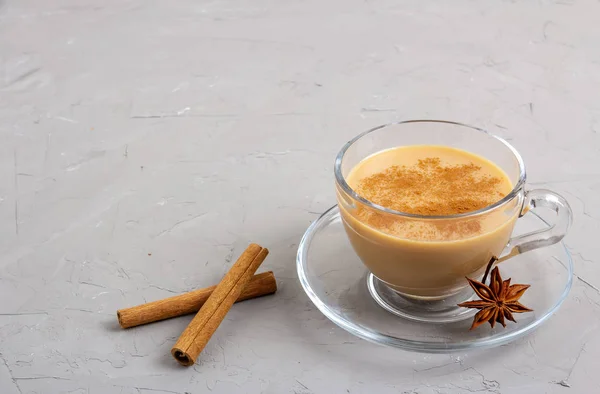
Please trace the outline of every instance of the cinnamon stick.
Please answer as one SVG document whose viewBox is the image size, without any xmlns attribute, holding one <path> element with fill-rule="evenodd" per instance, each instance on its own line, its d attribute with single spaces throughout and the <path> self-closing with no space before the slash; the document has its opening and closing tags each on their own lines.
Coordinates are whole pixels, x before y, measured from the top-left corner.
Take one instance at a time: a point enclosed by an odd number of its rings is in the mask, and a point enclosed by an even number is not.
<svg viewBox="0 0 600 394">
<path fill-rule="evenodd" d="M 212 286 L 207 288 L 197 290 L 160 300 L 124 309 L 118 310 L 117 313 L 118 322 L 122 328 L 129 328 L 175 317 L 197 312 L 206 301 L 217 286 Z M 253 276 L 236 301 L 237 302 L 270 294 L 275 293 L 277 289 L 277 285 L 272 271 L 269 271 Z"/>
<path fill-rule="evenodd" d="M 220 324 L 235 301 L 240 295 L 257 269 L 267 256 L 268 250 L 256 244 L 251 244 L 242 254 L 217 286 L 194 318 L 183 332 L 171 351 L 174 358 L 181 364 L 185 366 L 193 365 L 196 359 Z"/>
</svg>

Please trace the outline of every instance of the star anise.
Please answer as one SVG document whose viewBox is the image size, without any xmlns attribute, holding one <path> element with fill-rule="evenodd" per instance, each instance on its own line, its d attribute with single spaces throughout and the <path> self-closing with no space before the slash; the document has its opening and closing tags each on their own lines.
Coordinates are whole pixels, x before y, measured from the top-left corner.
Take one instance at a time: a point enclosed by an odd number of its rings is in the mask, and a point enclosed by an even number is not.
<svg viewBox="0 0 600 394">
<path fill-rule="evenodd" d="M 503 281 L 501 277 L 497 266 L 492 271 L 490 279 L 490 285 L 488 286 L 483 283 L 467 278 L 468 282 L 475 292 L 482 299 L 478 300 L 465 302 L 457 305 L 461 307 L 480 309 L 480 311 L 475 315 L 471 330 L 476 328 L 488 321 L 493 329 L 496 322 L 500 323 L 503 327 L 506 327 L 505 319 L 516 322 L 512 313 L 521 313 L 534 311 L 519 303 L 518 300 L 530 286 L 521 284 L 510 285 L 511 278 Z"/>
</svg>

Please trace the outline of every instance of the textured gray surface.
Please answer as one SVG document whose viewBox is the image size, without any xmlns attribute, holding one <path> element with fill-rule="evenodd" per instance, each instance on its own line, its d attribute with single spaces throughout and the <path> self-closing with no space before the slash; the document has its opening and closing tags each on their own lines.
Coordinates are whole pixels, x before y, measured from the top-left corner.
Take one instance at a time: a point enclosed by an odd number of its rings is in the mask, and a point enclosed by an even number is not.
<svg viewBox="0 0 600 394">
<path fill-rule="evenodd" d="M 32 393 L 369 393 L 592 393 L 600 390 L 596 373 L 600 347 L 600 277 L 598 232 L 600 228 L 600 24 L 600 2 L 580 0 L 502 2 L 498 1 L 293 0 L 137 1 L 111 0 L 1 0 L 0 5 L 0 393 Z M 298 240 L 311 221 L 333 203 L 332 159 L 344 142 L 362 130 L 391 120 L 422 117 L 452 119 L 486 127 L 510 140 L 524 156 L 532 185 L 554 189 L 568 198 L 575 212 L 575 224 L 566 242 L 573 255 L 577 277 L 572 292 L 559 312 L 532 336 L 492 351 L 451 355 L 413 354 L 369 344 L 335 327 L 310 303 L 297 282 L 294 260 Z M 193 369 L 178 368 L 168 351 L 190 318 L 181 318 L 128 331 L 117 329 L 114 310 L 217 282 L 249 240 L 267 245 L 272 251 L 263 269 L 274 269 L 281 288 L 277 295 L 234 307 Z"/>
</svg>

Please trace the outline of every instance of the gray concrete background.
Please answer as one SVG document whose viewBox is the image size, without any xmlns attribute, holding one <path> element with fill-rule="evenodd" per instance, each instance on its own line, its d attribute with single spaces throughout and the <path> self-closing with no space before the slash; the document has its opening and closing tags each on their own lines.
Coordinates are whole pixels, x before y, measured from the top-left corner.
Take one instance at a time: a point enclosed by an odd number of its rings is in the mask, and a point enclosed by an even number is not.
<svg viewBox="0 0 600 394">
<path fill-rule="evenodd" d="M 0 393 L 4 394 L 47 393 L 391 393 L 598 393 L 597 364 L 599 353 L 600 268 L 598 264 L 600 217 L 600 2 L 589 0 L 531 1 L 259 0 L 171 1 L 117 0 L 3 0 L 0 7 Z M 452 355 L 415 354 L 373 345 L 340 330 L 319 313 L 304 294 L 295 276 L 295 252 L 302 233 L 316 216 L 334 203 L 332 167 L 334 155 L 346 140 L 367 128 L 394 120 L 423 117 L 456 120 L 484 127 L 510 140 L 525 158 L 532 186 L 551 188 L 567 197 L 575 212 L 575 224 L 566 242 L 574 258 L 577 279 L 564 307 L 533 335 L 492 351 Z M 276 296 L 253 301 L 233 309 L 193 368 L 180 368 L 168 352 L 190 318 L 181 318 L 128 331 L 116 329 L 115 310 L 215 283 L 251 240 L 272 249 L 263 269 L 274 269 L 281 289 Z"/>
</svg>

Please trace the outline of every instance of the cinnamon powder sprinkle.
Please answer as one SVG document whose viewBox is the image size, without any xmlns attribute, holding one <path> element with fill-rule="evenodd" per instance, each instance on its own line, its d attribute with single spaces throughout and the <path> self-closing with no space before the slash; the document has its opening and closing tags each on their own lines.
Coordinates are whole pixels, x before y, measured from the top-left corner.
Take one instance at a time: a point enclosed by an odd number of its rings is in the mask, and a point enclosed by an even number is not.
<svg viewBox="0 0 600 394">
<path fill-rule="evenodd" d="M 384 171 L 362 179 L 355 188 L 357 193 L 371 202 L 396 211 L 427 216 L 460 214 L 475 211 L 490 205 L 504 197 L 504 193 L 500 192 L 501 178 L 480 173 L 482 168 L 472 163 L 456 165 L 443 165 L 439 158 L 431 157 L 419 160 L 414 166 L 392 166 Z"/>
</svg>

